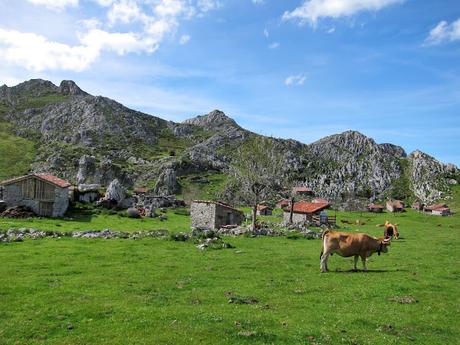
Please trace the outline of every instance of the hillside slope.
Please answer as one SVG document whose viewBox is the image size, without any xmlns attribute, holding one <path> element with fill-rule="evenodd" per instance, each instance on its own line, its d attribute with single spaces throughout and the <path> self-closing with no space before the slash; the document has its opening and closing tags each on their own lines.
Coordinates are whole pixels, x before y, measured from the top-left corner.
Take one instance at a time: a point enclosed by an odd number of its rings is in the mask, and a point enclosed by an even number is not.
<svg viewBox="0 0 460 345">
<path fill-rule="evenodd" d="M 160 118 L 132 110 L 108 98 L 90 95 L 82 90 L 72 81 L 64 81 L 58 86 L 44 80 L 34 79 L 12 87 L 0 86 L 0 122 L 3 128 L 0 138 L 0 145 L 4 149 L 15 142 L 21 146 L 23 159 L 12 169 L 10 164 L 14 153 L 0 156 L 0 178 L 24 173 L 28 170 L 53 172 L 75 183 L 96 183 L 107 185 L 113 178 L 118 178 L 129 188 L 139 184 L 155 187 L 156 192 L 165 194 L 181 192 L 181 183 L 190 186 L 200 174 L 208 176 L 225 173 L 239 145 L 250 145 L 250 139 L 258 135 L 242 128 L 233 120 L 219 110 L 178 123 L 167 121 Z M 430 156 L 417 151 L 409 155 L 400 147 L 390 144 L 380 144 L 358 132 L 349 131 L 327 137 L 309 145 L 292 140 L 272 139 L 278 151 L 284 156 L 285 170 L 282 174 L 290 174 L 314 189 L 320 196 L 335 199 L 359 196 L 365 198 L 384 196 L 416 197 L 426 202 L 441 198 L 458 176 L 458 170 L 455 166 L 442 164 Z"/>
</svg>

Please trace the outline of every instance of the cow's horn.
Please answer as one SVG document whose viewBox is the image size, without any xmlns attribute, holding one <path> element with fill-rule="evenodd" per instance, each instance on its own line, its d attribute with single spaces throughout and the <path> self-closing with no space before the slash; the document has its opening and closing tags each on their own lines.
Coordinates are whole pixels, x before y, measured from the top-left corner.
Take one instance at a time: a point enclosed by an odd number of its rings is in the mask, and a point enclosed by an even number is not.
<svg viewBox="0 0 460 345">
<path fill-rule="evenodd" d="M 391 238 L 385 238 L 383 241 L 384 244 L 387 244 L 391 242 Z"/>
</svg>

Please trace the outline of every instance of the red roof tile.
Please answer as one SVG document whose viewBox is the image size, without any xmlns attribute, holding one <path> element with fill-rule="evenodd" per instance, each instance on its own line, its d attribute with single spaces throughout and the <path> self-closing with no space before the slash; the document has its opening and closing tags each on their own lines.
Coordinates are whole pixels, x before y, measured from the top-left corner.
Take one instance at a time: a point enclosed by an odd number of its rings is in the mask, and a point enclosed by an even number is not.
<svg viewBox="0 0 460 345">
<path fill-rule="evenodd" d="M 300 202 L 296 202 L 298 203 L 294 203 L 293 212 L 296 213 L 311 214 L 316 213 L 330 206 L 330 204 L 328 203 L 318 203 Z M 290 210 L 289 209 L 285 209 L 285 211 L 289 212 Z"/>
<path fill-rule="evenodd" d="M 448 206 L 445 204 L 436 204 L 428 206 L 424 209 L 430 211 L 443 209 L 447 208 L 448 210 Z"/>
<path fill-rule="evenodd" d="M 44 180 L 53 184 L 59 187 L 64 188 L 71 186 L 71 185 L 69 182 L 57 177 L 53 175 L 47 174 L 33 174 L 40 179 Z"/>
<path fill-rule="evenodd" d="M 261 211 L 267 209 L 271 209 L 271 207 L 266 205 L 259 205 L 261 204 L 257 205 L 257 210 Z"/>
<path fill-rule="evenodd" d="M 50 174 L 45 174 L 42 173 L 38 174 L 32 174 L 19 177 L 1 182 L 2 185 L 5 185 L 10 184 L 34 177 L 39 179 L 50 183 L 61 188 L 66 188 L 72 186 L 69 182 Z"/>
</svg>

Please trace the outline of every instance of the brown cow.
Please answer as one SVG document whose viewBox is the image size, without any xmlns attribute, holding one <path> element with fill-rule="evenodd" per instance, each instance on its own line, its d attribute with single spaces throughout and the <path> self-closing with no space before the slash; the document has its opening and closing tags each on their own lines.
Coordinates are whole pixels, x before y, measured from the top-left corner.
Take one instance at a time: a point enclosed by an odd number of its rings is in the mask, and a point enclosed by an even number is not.
<svg viewBox="0 0 460 345">
<path fill-rule="evenodd" d="M 384 227 L 385 225 L 384 236 L 386 238 L 393 238 L 398 239 L 399 235 L 396 224 L 392 224 L 387 221 L 386 220 Z"/>
<path fill-rule="evenodd" d="M 366 260 L 375 252 L 377 252 L 379 256 L 381 252 L 385 253 L 389 252 L 387 247 L 390 245 L 391 238 L 376 238 L 363 233 L 358 233 L 338 232 L 326 230 L 323 235 L 323 239 L 322 249 L 320 257 L 321 261 L 320 268 L 321 272 L 328 272 L 327 263 L 329 256 L 335 253 L 343 257 L 349 257 L 354 256 L 354 269 L 357 270 L 358 257 L 361 257 L 364 271 L 366 271 Z"/>
</svg>

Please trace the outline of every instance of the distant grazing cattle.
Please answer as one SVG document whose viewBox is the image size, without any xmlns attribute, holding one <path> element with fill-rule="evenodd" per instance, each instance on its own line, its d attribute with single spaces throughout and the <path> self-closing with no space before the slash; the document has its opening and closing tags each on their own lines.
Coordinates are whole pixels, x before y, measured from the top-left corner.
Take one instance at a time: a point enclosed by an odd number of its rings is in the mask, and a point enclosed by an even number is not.
<svg viewBox="0 0 460 345">
<path fill-rule="evenodd" d="M 376 238 L 363 233 L 356 233 L 338 232 L 326 230 L 323 235 L 323 240 L 322 249 L 320 257 L 321 262 L 320 267 L 321 272 L 328 272 L 327 264 L 329 256 L 335 253 L 343 257 L 349 257 L 354 256 L 354 269 L 357 270 L 358 257 L 361 257 L 364 271 L 367 271 L 366 264 L 366 259 L 376 252 L 380 255 L 381 252 L 385 253 L 389 252 L 387 247 L 390 245 L 391 238 Z"/>
<path fill-rule="evenodd" d="M 397 239 L 399 238 L 399 234 L 397 228 L 398 227 L 394 224 L 392 224 L 387 221 L 386 220 L 384 227 L 385 225 L 384 236 L 386 238 L 393 238 Z"/>
</svg>

